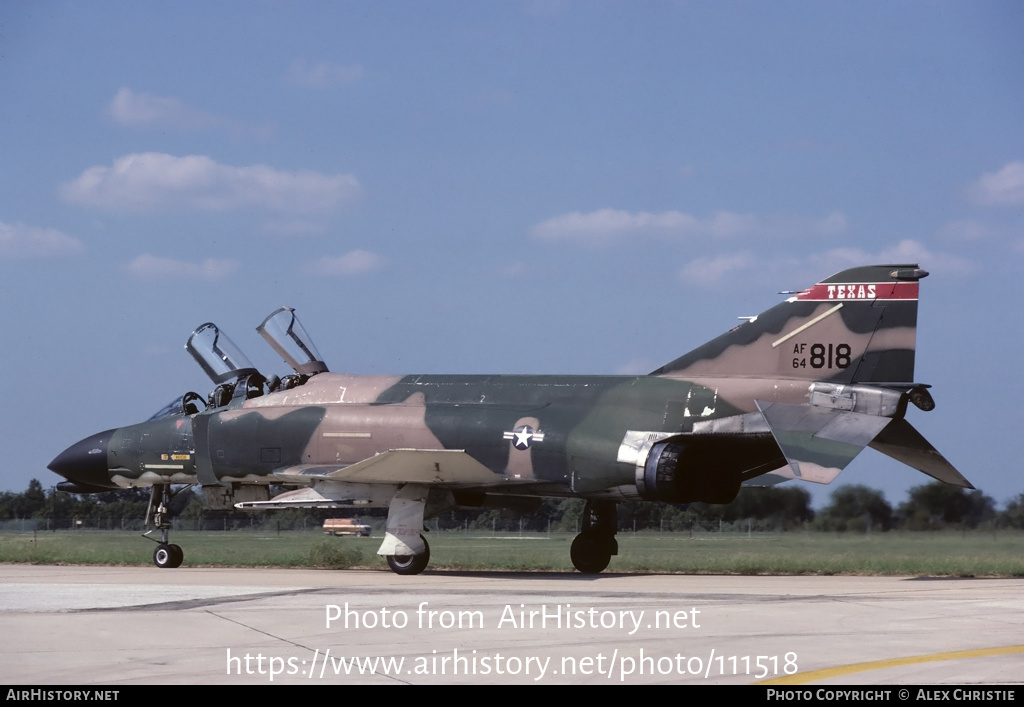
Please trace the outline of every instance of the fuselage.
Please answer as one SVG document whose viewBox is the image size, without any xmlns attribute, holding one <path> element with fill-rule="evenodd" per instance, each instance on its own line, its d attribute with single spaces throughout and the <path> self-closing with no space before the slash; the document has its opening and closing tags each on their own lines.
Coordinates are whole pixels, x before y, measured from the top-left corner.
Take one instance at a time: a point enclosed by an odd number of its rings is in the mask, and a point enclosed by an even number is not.
<svg viewBox="0 0 1024 707">
<path fill-rule="evenodd" d="M 77 454 L 96 453 L 105 442 L 105 470 L 93 455 L 84 475 L 65 474 L 70 480 L 93 486 L 129 487 L 168 483 L 222 484 L 231 482 L 295 484 L 295 470 L 309 467 L 340 469 L 394 449 L 463 450 L 498 476 L 515 482 L 540 481 L 567 495 L 633 485 L 636 466 L 622 459 L 620 447 L 627 432 L 640 430 L 666 434 L 688 434 L 696 423 L 754 412 L 754 400 L 800 403 L 807 399 L 807 381 L 797 380 L 727 377 L 688 380 L 659 376 L 569 376 L 463 375 L 367 376 L 323 373 L 292 389 L 254 397 L 192 415 L 176 414 L 99 434 Z"/>
</svg>

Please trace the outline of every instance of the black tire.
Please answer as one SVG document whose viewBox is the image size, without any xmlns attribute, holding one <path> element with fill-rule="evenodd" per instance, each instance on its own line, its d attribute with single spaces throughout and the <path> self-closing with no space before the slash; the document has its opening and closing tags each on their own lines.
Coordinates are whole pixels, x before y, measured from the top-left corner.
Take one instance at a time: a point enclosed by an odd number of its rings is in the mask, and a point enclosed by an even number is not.
<svg viewBox="0 0 1024 707">
<path fill-rule="evenodd" d="M 172 555 L 172 561 L 169 566 L 172 568 L 180 567 L 183 561 L 184 555 L 182 548 L 175 544 L 171 544 L 168 546 Z"/>
<path fill-rule="evenodd" d="M 424 552 L 414 555 L 396 555 L 386 556 L 387 563 L 392 571 L 400 575 L 415 575 L 423 572 L 429 563 L 430 555 L 429 545 L 424 537 L 420 536 L 424 543 Z"/>
<path fill-rule="evenodd" d="M 153 558 L 155 565 L 160 568 L 172 568 L 176 566 L 173 563 L 175 555 L 171 549 L 171 545 L 160 543 L 154 551 Z"/>
<path fill-rule="evenodd" d="M 593 533 L 585 532 L 577 535 L 572 544 L 570 550 L 571 561 L 578 571 L 584 574 L 598 574 L 608 567 L 613 551 L 613 547 L 606 539 Z"/>
</svg>

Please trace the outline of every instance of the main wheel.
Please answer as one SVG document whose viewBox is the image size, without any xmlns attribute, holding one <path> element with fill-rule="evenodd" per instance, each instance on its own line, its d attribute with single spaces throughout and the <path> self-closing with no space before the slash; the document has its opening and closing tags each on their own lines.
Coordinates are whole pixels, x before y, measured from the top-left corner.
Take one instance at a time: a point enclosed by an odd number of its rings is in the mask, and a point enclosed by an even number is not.
<svg viewBox="0 0 1024 707">
<path fill-rule="evenodd" d="M 601 536 L 591 532 L 583 532 L 576 536 L 570 548 L 571 561 L 578 571 L 585 574 L 596 574 L 602 572 L 609 565 L 613 550 L 611 543 Z"/>
<path fill-rule="evenodd" d="M 413 555 L 394 555 L 386 556 L 387 563 L 392 571 L 400 575 L 415 575 L 423 572 L 429 563 L 430 555 L 429 543 L 421 535 L 424 545 L 424 550 L 422 553 Z"/>
</svg>

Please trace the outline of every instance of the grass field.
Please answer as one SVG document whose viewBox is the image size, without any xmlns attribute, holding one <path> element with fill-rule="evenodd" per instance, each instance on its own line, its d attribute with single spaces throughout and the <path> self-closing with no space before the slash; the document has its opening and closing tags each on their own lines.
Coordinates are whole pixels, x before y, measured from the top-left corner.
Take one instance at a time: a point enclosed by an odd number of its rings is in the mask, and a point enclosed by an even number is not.
<svg viewBox="0 0 1024 707">
<path fill-rule="evenodd" d="M 1024 577 L 1024 533 L 1017 531 L 944 532 L 894 532 L 865 535 L 806 532 L 770 533 L 619 533 L 619 552 L 606 572 L 637 572 L 703 574 L 827 574 Z M 327 538 L 318 532 L 177 532 L 173 534 L 171 539 L 185 549 L 185 566 L 353 567 L 386 569 L 386 563 L 375 554 L 381 538 Z M 432 532 L 427 535 L 431 548 L 430 569 L 549 571 L 573 571 L 569 556 L 572 533 L 481 535 L 459 532 Z M 148 565 L 156 545 L 135 533 L 112 531 L 45 532 L 0 534 L 0 563 Z"/>
</svg>

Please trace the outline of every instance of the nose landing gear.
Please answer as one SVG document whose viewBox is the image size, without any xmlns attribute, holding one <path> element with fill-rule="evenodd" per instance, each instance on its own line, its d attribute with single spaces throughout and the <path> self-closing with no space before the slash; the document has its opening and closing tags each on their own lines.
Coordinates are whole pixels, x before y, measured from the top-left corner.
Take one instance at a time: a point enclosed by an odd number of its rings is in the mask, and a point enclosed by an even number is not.
<svg viewBox="0 0 1024 707">
<path fill-rule="evenodd" d="M 148 537 L 152 530 L 147 531 L 143 536 L 158 543 L 153 555 L 154 564 L 160 568 L 177 568 L 182 564 L 184 556 L 183 549 L 179 545 L 169 543 L 169 533 L 171 526 L 168 515 L 168 508 L 171 496 L 170 484 L 155 484 L 152 489 L 149 507 L 147 511 L 146 526 L 151 525 L 162 534 L 160 541 Z"/>
</svg>

